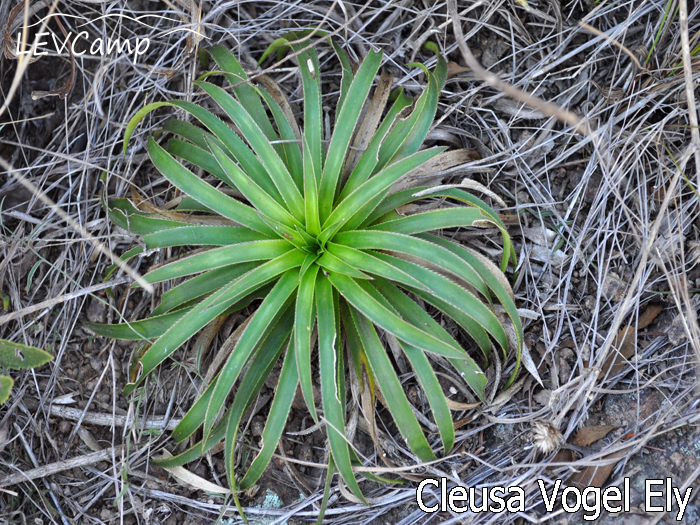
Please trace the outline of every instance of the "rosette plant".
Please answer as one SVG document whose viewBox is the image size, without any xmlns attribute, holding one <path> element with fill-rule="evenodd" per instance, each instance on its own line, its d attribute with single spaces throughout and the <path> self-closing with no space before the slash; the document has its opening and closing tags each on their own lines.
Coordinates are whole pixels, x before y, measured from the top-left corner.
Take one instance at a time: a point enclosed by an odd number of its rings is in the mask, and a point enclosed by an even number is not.
<svg viewBox="0 0 700 525">
<path fill-rule="evenodd" d="M 262 475 L 282 434 L 298 385 L 314 421 L 325 424 L 331 463 L 356 497 L 365 502 L 352 469 L 360 461 L 346 436 L 347 375 L 351 372 L 374 404 L 375 396 L 387 407 L 402 438 L 422 462 L 437 458 L 410 405 L 384 342 L 392 336 L 403 351 L 429 403 L 445 454 L 456 440 L 449 403 L 434 370 L 431 353 L 451 364 L 478 398 L 483 398 L 486 379 L 481 367 L 494 346 L 506 353 L 510 344 L 503 322 L 509 317 L 515 334 L 516 376 L 523 334 L 511 292 L 503 273 L 514 253 L 503 223 L 491 206 L 457 186 L 395 190 L 397 182 L 440 159 L 444 147 L 421 149 L 436 112 L 439 93 L 446 77 L 446 63 L 433 44 L 428 47 L 438 55 L 434 72 L 421 65 L 428 85 L 416 101 L 399 90 L 391 93 L 391 77 L 383 73 L 370 101 L 369 96 L 382 61 L 382 52 L 371 51 L 355 71 L 345 53 L 333 43 L 343 69 L 332 134 L 325 136 L 318 54 L 314 48 L 295 41 L 306 34 L 298 32 L 276 41 L 263 56 L 294 50 L 303 85 L 303 126 L 299 125 L 287 99 L 276 84 L 264 76 L 251 83 L 236 57 L 219 45 L 209 51 L 220 69 L 206 74 L 195 84 L 212 99 L 223 119 L 198 104 L 182 101 L 149 103 L 134 116 L 126 129 L 125 148 L 136 125 L 148 113 L 163 106 L 175 107 L 194 117 L 198 125 L 172 119 L 163 129 L 173 135 L 165 149 L 151 136 L 147 149 L 154 166 L 185 195 L 178 208 L 191 214 L 155 212 L 126 199 L 114 199 L 107 205 L 113 222 L 143 237 L 146 249 L 199 246 L 199 250 L 153 269 L 143 276 L 148 283 L 173 282 L 148 319 L 116 325 L 91 325 L 94 331 L 110 337 L 147 340 L 124 394 L 131 394 L 153 370 L 207 324 L 261 299 L 221 368 L 171 434 L 179 443 L 202 431 L 196 445 L 158 464 L 168 467 L 190 462 L 224 439 L 228 480 L 233 491 L 250 488 Z M 234 450 L 242 418 L 279 360 L 282 368 L 262 436 L 261 448 L 241 477 L 236 475 Z M 485 224 L 501 229 L 504 251 L 500 269 L 481 255 L 438 233 L 444 229 Z M 432 316 L 439 311 L 456 323 L 483 355 L 476 359 Z M 403 205 L 441 197 L 439 208 L 412 214 L 396 212 Z M 229 90 L 206 80 L 216 74 L 225 76 Z M 320 384 L 320 407 L 314 403 L 315 376 Z M 506 315 L 496 315 L 493 302 L 499 302 Z"/>
</svg>

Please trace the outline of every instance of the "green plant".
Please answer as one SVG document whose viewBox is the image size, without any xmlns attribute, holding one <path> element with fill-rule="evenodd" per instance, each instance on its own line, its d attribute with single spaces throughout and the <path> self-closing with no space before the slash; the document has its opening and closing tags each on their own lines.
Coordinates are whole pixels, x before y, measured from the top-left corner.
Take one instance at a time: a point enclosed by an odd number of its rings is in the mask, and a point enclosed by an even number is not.
<svg viewBox="0 0 700 525">
<path fill-rule="evenodd" d="M 502 273 L 515 255 L 501 219 L 487 204 L 458 187 L 412 188 L 392 193 L 392 187 L 413 170 L 450 163 L 440 147 L 420 150 L 435 116 L 439 93 L 446 78 L 446 63 L 433 44 L 427 46 L 439 56 L 433 73 L 419 63 L 427 78 L 427 88 L 415 102 L 400 90 L 393 93 L 393 103 L 382 121 L 392 81 L 384 74 L 363 120 L 360 116 L 382 61 L 382 53 L 370 52 L 355 73 L 345 53 L 333 43 L 343 68 L 333 134 L 325 150 L 319 59 L 315 50 L 292 40 L 309 33 L 293 33 L 275 42 L 262 57 L 292 49 L 296 52 L 304 93 L 302 132 L 283 93 L 268 77 L 259 79 L 264 88 L 252 85 L 235 56 L 218 45 L 209 51 L 221 70 L 208 73 L 195 84 L 209 95 L 236 128 L 194 103 L 179 101 L 151 103 L 138 111 L 126 128 L 125 148 L 136 125 L 146 114 L 165 105 L 179 108 L 199 121 L 203 128 L 177 120 L 166 123 L 164 130 L 180 137 L 169 140 L 166 150 L 150 137 L 147 151 L 158 170 L 185 195 L 177 210 L 196 212 L 199 224 L 186 223 L 185 214 L 164 214 L 120 198 L 108 203 L 110 217 L 119 225 L 143 236 L 147 249 L 196 245 L 206 249 L 149 271 L 144 277 L 151 284 L 199 274 L 166 291 L 149 319 L 117 325 L 91 325 L 93 330 L 109 337 L 146 340 L 152 343 L 135 361 L 139 374 L 124 390 L 128 396 L 148 374 L 209 322 L 263 299 L 221 369 L 172 433 L 176 442 L 184 441 L 202 427 L 202 440 L 184 452 L 158 464 L 169 467 L 190 462 L 224 438 L 228 478 L 233 491 L 247 489 L 259 479 L 277 446 L 299 383 L 313 420 L 325 422 L 332 462 L 355 495 L 364 501 L 352 469 L 360 461 L 346 439 L 346 360 L 373 403 L 378 387 L 402 437 L 420 459 L 428 462 L 436 457 L 409 403 L 379 334 L 395 338 L 409 361 L 430 404 L 446 454 L 453 446 L 455 434 L 449 405 L 426 352 L 446 358 L 481 400 L 487 379 L 478 364 L 420 304 L 428 303 L 456 322 L 476 342 L 486 360 L 494 340 L 506 357 L 509 340 L 491 304 L 495 297 L 503 306 L 516 334 L 516 363 L 510 383 L 518 370 L 523 334 L 509 285 Z M 282 356 L 283 364 L 258 453 L 240 480 L 234 474 L 234 448 L 241 418 Z M 500 228 L 504 247 L 501 269 L 472 250 L 430 232 L 447 228 L 485 225 Z M 412 215 L 399 215 L 396 208 L 436 196 L 450 204 Z M 313 403 L 312 356 L 317 347 L 323 413 Z M 218 188 L 191 172 L 175 156 L 218 178 Z M 223 73 L 231 87 L 233 95 L 203 78 Z M 221 412 L 236 384 L 235 396 L 222 417 Z M 128 258 L 142 251 L 138 247 L 127 254 Z"/>
<path fill-rule="evenodd" d="M 52 360 L 53 356 L 47 352 L 38 348 L 12 342 L 4 339 L 0 339 L 0 368 L 15 369 L 28 369 L 41 366 Z M 13 384 L 13 380 L 8 376 L 0 375 L 0 405 L 4 404 L 9 397 Z"/>
</svg>

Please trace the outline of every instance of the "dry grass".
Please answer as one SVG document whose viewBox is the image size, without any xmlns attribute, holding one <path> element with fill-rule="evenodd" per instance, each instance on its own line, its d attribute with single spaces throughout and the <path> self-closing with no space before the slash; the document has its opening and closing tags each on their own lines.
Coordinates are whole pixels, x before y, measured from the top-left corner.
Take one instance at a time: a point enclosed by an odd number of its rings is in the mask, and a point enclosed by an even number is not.
<svg viewBox="0 0 700 525">
<path fill-rule="evenodd" d="M 472 177 L 503 197 L 520 256 L 515 291 L 532 357 L 550 395 L 548 404 L 531 376 L 501 404 L 453 413 L 460 425 L 453 455 L 418 469 L 401 443 L 386 443 L 396 451 L 394 461 L 419 476 L 444 477 L 464 485 L 520 485 L 527 490 L 528 509 L 519 515 L 483 514 L 470 516 L 478 523 L 539 519 L 537 478 L 555 480 L 622 450 L 626 455 L 609 478 L 612 483 L 627 475 L 629 463 L 652 439 L 698 420 L 696 354 L 699 345 L 696 310 L 698 183 L 692 167 L 698 141 L 693 99 L 697 78 L 689 52 L 698 45 L 698 7 L 689 13 L 685 40 L 674 2 L 531 2 L 529 8 L 503 0 L 456 3 L 467 43 L 482 64 L 509 84 L 585 118 L 586 133 L 516 101 L 464 68 L 445 1 L 378 0 L 365 3 L 333 2 L 133 2 L 125 9 L 120 2 L 61 3 L 60 13 L 93 20 L 87 28 L 93 35 L 149 36 L 152 45 L 142 57 L 77 57 L 77 81 L 71 97 L 31 100 L 30 91 L 46 89 L 48 71 L 58 88 L 70 71 L 68 54 L 33 64 L 0 120 L 0 156 L 53 200 L 73 220 L 119 255 L 138 241 L 106 220 L 99 195 L 129 196 L 132 183 L 154 204 L 162 205 L 174 196 L 171 188 L 153 169 L 143 147 L 146 136 L 174 114 L 163 110 L 139 128 L 125 156 L 120 154 L 125 122 L 147 101 L 197 98 L 192 84 L 198 73 L 197 47 L 221 42 L 231 48 L 252 71 L 263 49 L 287 28 L 313 28 L 323 21 L 358 59 L 371 47 L 381 48 L 398 84 L 414 94 L 422 90 L 421 70 L 406 65 L 416 59 L 432 60 L 419 47 L 432 38 L 454 64 L 441 98 L 432 139 L 473 149 L 479 157 L 439 179 Z M 17 374 L 14 393 L 0 412 L 0 523 L 178 523 L 185 520 L 241 522 L 225 499 L 185 489 L 147 461 L 162 446 L 172 449 L 163 426 L 184 413 L 198 385 L 194 352 L 179 353 L 183 365 L 164 370 L 137 401 L 127 404 L 120 393 L 133 347 L 93 337 L 82 325 L 85 318 L 113 321 L 142 319 L 157 299 L 125 288 L 126 277 L 113 278 L 113 297 L 100 285 L 111 261 L 45 204 L 4 173 L 1 177 L 0 290 L 9 307 L 0 311 L 0 337 L 50 350 L 56 359 L 40 371 Z M 570 446 L 579 458 L 547 468 L 554 457 L 534 449 L 531 429 L 534 422 L 553 421 L 569 442 L 610 395 L 644 390 L 660 391 L 665 401 L 648 417 L 640 404 L 634 423 L 600 441 L 594 449 Z M 376 504 L 368 508 L 344 499 L 335 483 L 326 520 L 333 523 L 459 523 L 465 516 L 444 514 L 427 517 L 416 507 L 414 482 L 398 486 L 365 485 L 364 491 Z M 269 486 L 288 487 L 305 498 L 275 511 L 247 507 L 249 518 L 269 517 L 275 523 L 315 520 L 323 488 L 321 477 L 300 474 L 310 491 L 279 460 L 266 478 Z M 662 303 L 665 309 L 647 336 L 637 338 L 630 364 L 616 367 L 619 329 L 635 323 L 651 303 Z M 5 487 L 2 478 L 86 456 L 100 449 L 100 459 Z M 299 80 L 292 60 L 269 72 L 298 104 Z M 215 483 L 226 483 L 215 459 L 190 468 Z M 663 335 L 678 312 L 691 343 Z M 17 65 L 5 59 L 0 66 L 3 103 Z M 488 369 L 496 396 L 512 362 Z M 460 231 L 457 237 L 490 252 L 499 247 Z M 155 252 L 131 265 L 138 272 L 166 256 Z M 145 26 L 118 15 L 144 16 Z M 382 467 L 382 462 L 370 455 L 367 466 Z M 417 400 L 416 409 L 427 415 L 427 404 Z M 75 29 L 80 22 L 68 17 L 63 23 Z M 598 30 L 596 34 L 577 25 L 579 20 Z M 302 442 L 300 437 L 287 435 L 287 443 Z M 333 85 L 324 90 L 333 104 Z M 406 386 L 416 385 L 407 373 Z"/>
</svg>

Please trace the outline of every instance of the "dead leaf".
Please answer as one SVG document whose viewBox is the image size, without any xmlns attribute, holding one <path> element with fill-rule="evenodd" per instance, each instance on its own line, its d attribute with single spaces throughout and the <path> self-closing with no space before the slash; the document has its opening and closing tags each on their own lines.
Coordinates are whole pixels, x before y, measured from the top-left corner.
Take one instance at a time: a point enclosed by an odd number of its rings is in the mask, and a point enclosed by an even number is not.
<svg viewBox="0 0 700 525">
<path fill-rule="evenodd" d="M 183 22 L 196 28 L 194 31 L 189 31 L 186 40 L 186 46 L 184 54 L 172 68 L 161 69 L 148 66 L 148 68 L 157 73 L 165 75 L 168 80 L 175 76 L 197 51 L 199 47 L 199 42 L 207 38 L 205 30 L 205 25 L 201 23 L 201 9 L 195 0 L 174 0 L 184 9 L 181 11 L 168 0 L 164 0 L 165 4 L 175 11 L 178 16 Z M 189 11 L 189 19 L 185 14 Z"/>
<path fill-rule="evenodd" d="M 566 481 L 566 485 L 570 486 L 574 486 L 582 490 L 591 486 L 601 488 L 603 487 L 619 460 L 625 457 L 628 452 L 628 448 L 609 455 L 601 461 L 610 461 L 610 463 L 594 466 L 586 466 L 580 471 L 575 473 Z"/>
<path fill-rule="evenodd" d="M 20 59 L 14 51 L 20 45 L 13 40 L 12 35 L 20 26 L 24 18 L 25 2 L 21 1 L 10 12 L 5 25 L 3 42 L 4 46 L 4 54 L 7 59 L 14 60 Z M 45 8 L 44 4 L 39 5 L 39 2 L 31 2 L 27 9 L 26 17 L 29 19 L 40 10 Z M 39 59 L 36 55 L 28 59 L 30 64 Z M 21 12 L 24 17 L 19 21 L 14 21 Z M 27 47 L 31 47 L 29 42 L 27 42 Z"/>
<path fill-rule="evenodd" d="M 52 400 L 52 405 L 66 405 L 75 403 L 77 400 L 73 398 L 78 395 L 78 392 L 71 392 L 57 397 Z M 0 443 L 3 441 L 0 434 Z"/>
<path fill-rule="evenodd" d="M 469 403 L 464 403 L 458 402 L 447 398 L 445 399 L 450 410 L 457 411 L 462 411 L 474 409 L 482 404 L 481 402 Z"/>
<path fill-rule="evenodd" d="M 659 304 L 650 304 L 645 310 L 643 314 L 639 317 L 638 322 L 638 329 L 643 329 L 650 325 L 656 318 L 663 309 L 663 305 Z"/>
<path fill-rule="evenodd" d="M 473 421 L 475 418 L 475 416 L 470 416 L 465 418 L 458 420 L 454 422 L 454 429 L 457 430 L 469 423 Z"/>
<path fill-rule="evenodd" d="M 505 330 L 509 344 L 510 349 L 517 352 L 518 346 L 518 340 L 512 322 L 508 316 L 500 311 L 496 311 L 495 313 Z M 521 361 L 524 367 L 539 384 L 544 386 L 534 361 L 531 356 L 530 351 L 526 343 L 523 342 L 521 349 Z M 508 282 L 502 283 L 507 290 L 510 290 L 510 286 Z M 492 272 L 497 276 L 498 276 L 498 272 Z"/>
<path fill-rule="evenodd" d="M 495 399 L 493 401 L 488 408 L 489 411 L 494 412 L 502 405 L 512 398 L 516 394 L 520 391 L 523 385 L 525 379 L 525 375 L 503 392 Z"/>
<path fill-rule="evenodd" d="M 651 200 L 658 204 L 662 203 L 666 196 L 666 186 L 657 186 L 650 185 L 648 188 L 648 192 L 651 196 Z M 677 196 L 679 192 L 676 187 L 675 194 L 669 203 L 669 208 L 676 208 L 678 204 Z"/>
<path fill-rule="evenodd" d="M 466 67 L 462 66 L 456 62 L 450 60 L 447 65 L 447 79 L 451 78 L 461 73 L 469 71 L 470 69 Z"/>
<path fill-rule="evenodd" d="M 221 216 L 207 215 L 194 215 L 190 213 L 171 211 L 154 205 L 141 197 L 132 185 L 131 190 L 132 202 L 137 209 L 145 213 L 153 214 L 155 218 L 166 220 L 171 220 L 192 225 L 236 225 L 238 224 Z"/>
<path fill-rule="evenodd" d="M 614 346 L 602 368 L 601 377 L 605 377 L 609 374 L 614 375 L 626 365 L 628 360 L 635 352 L 635 345 L 637 337 L 636 330 L 629 326 L 620 330 L 615 342 Z"/>
<path fill-rule="evenodd" d="M 446 129 L 441 127 L 437 127 L 429 131 L 428 135 L 426 137 L 426 141 L 441 141 L 450 143 L 454 146 L 458 148 L 462 146 L 462 142 L 452 133 Z"/>
<path fill-rule="evenodd" d="M 528 120 L 537 120 L 547 118 L 547 114 L 537 109 L 531 108 L 519 101 L 513 100 L 506 98 L 501 98 L 494 102 L 492 107 L 497 111 L 505 113 L 510 116 Z"/>
<path fill-rule="evenodd" d="M 461 183 L 436 186 L 418 192 L 413 196 L 423 196 L 441 192 L 445 190 L 456 188 L 464 188 L 482 193 L 493 199 L 496 202 L 505 209 L 508 205 L 494 192 L 482 184 L 472 179 L 464 178 Z"/>
<path fill-rule="evenodd" d="M 210 482 L 191 472 L 180 466 L 176 467 L 164 467 L 177 481 L 179 484 L 188 488 L 193 488 L 197 490 L 201 490 L 205 492 L 217 494 L 229 494 L 230 490 Z M 173 456 L 164 449 L 162 451 L 162 455 L 155 459 L 167 459 Z"/>
<path fill-rule="evenodd" d="M 209 323 L 201 331 L 193 347 L 201 363 L 206 357 L 213 341 L 224 323 L 228 319 L 228 315 L 222 315 Z"/>
<path fill-rule="evenodd" d="M 560 449 L 550 463 L 570 463 L 574 461 L 574 457 L 573 452 L 569 449 Z M 555 466 L 548 466 L 545 471 L 551 471 L 559 467 Z"/>
<path fill-rule="evenodd" d="M 9 439 L 9 432 L 10 418 L 3 418 L 3 422 L 0 422 L 0 453 L 9 442 L 8 437 Z"/>
<path fill-rule="evenodd" d="M 390 94 L 393 81 L 393 74 L 383 69 L 372 99 L 363 118 L 360 126 L 354 139 L 353 144 L 344 166 L 343 175 L 343 182 L 345 182 L 355 167 L 361 156 L 365 151 L 374 135 L 377 128 Z"/>
<path fill-rule="evenodd" d="M 84 428 L 80 428 L 76 431 L 78 435 L 88 448 L 94 452 L 98 452 L 102 450 L 102 449 L 88 430 Z"/>
<path fill-rule="evenodd" d="M 620 329 L 614 347 L 619 350 L 611 352 L 602 368 L 601 377 L 606 377 L 609 371 L 613 376 L 626 365 L 628 360 L 632 357 L 635 351 L 635 346 L 637 338 L 637 332 L 630 326 Z M 644 312 L 639 318 L 638 323 L 639 329 L 645 328 L 652 323 L 663 309 L 663 306 L 659 304 L 651 304 L 646 308 Z"/>
<path fill-rule="evenodd" d="M 685 326 L 687 322 L 684 318 L 685 313 L 679 313 L 673 320 L 667 332 L 667 336 L 670 342 L 674 347 L 686 342 L 688 338 Z"/>
<path fill-rule="evenodd" d="M 392 194 L 402 190 L 420 185 L 427 185 L 431 182 L 441 180 L 451 174 L 462 165 L 473 161 L 480 160 L 480 155 L 476 151 L 464 149 L 459 149 L 442 153 L 436 156 L 414 169 L 397 181 L 390 191 Z"/>
<path fill-rule="evenodd" d="M 293 110 L 286 96 L 278 84 L 268 76 L 263 75 L 256 77 L 256 80 L 263 85 L 268 92 L 275 100 L 279 105 L 282 111 L 291 127 L 295 137 L 299 144 L 302 144 L 302 135 Z"/>
<path fill-rule="evenodd" d="M 593 443 L 604 437 L 613 430 L 619 427 L 610 425 L 595 425 L 593 426 L 588 426 L 581 429 L 577 434 L 573 442 L 574 445 L 584 447 Z"/>
<path fill-rule="evenodd" d="M 515 225 L 520 225 L 520 216 L 512 214 L 505 214 L 499 213 L 498 215 L 499 217 L 506 226 Z"/>
</svg>

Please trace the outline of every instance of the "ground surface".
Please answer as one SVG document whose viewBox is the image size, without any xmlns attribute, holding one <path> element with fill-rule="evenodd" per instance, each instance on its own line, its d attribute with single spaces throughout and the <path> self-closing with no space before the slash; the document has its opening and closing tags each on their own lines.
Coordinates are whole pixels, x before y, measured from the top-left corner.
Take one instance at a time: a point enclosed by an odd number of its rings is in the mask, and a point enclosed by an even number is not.
<svg viewBox="0 0 700 525">
<path fill-rule="evenodd" d="M 429 142 L 471 149 L 473 160 L 439 178 L 444 181 L 477 180 L 501 196 L 508 206 L 500 209 L 518 250 L 518 272 L 508 271 L 522 312 L 528 348 L 542 383 L 523 370 L 515 388 L 500 396 L 511 362 L 489 368 L 491 402 L 469 411 L 453 412 L 459 438 L 451 457 L 413 472 L 422 477 L 448 477 L 450 484 L 523 487 L 526 510 L 514 513 L 424 514 L 415 503 L 416 481 L 393 487 L 363 482 L 370 508 L 345 499 L 334 481 L 327 523 L 521 523 L 549 519 L 553 523 L 583 523 L 583 513 L 546 512 L 535 480 L 544 479 L 549 491 L 558 478 L 582 486 L 632 485 L 630 514 L 603 514 L 599 521 L 610 525 L 670 522 L 677 514 L 645 512 L 644 480 L 671 477 L 675 487 L 696 487 L 700 466 L 696 364 L 700 343 L 695 313 L 700 279 L 696 171 L 691 146 L 697 58 L 690 61 L 691 83 L 684 79 L 680 7 L 678 1 L 612 2 L 457 2 L 466 41 L 481 64 L 507 82 L 586 118 L 588 133 L 525 106 L 479 79 L 464 63 L 444 1 L 384 0 L 368 2 L 169 2 L 151 1 L 84 3 L 75 0 L 59 5 L 68 32 L 88 21 L 89 43 L 104 35 L 152 39 L 144 55 L 78 56 L 75 85 L 67 97 L 32 98 L 32 91 L 58 89 L 69 79 L 70 56 L 48 56 L 30 65 L 0 118 L 0 156 L 39 188 L 91 234 L 120 255 L 139 242 L 106 219 L 100 195 L 131 197 L 131 183 L 152 203 L 162 207 L 174 194 L 145 156 L 144 139 L 175 113 L 158 111 L 140 126 L 126 157 L 120 154 L 125 123 L 145 102 L 193 96 L 193 80 L 203 71 L 194 47 L 222 42 L 252 71 L 264 48 L 287 29 L 325 26 L 358 59 L 372 47 L 381 48 L 396 83 L 415 96 L 425 80 L 411 61 L 435 62 L 420 46 L 431 38 L 449 59 L 450 70 Z M 137 400 L 122 396 L 136 344 L 109 341 L 90 332 L 83 323 L 143 319 L 159 299 L 128 289 L 128 280 L 117 273 L 118 284 L 102 285 L 110 260 L 5 171 L 0 173 L 0 338 L 49 349 L 55 360 L 36 371 L 11 372 L 16 388 L 0 412 L 0 523 L 241 523 L 229 499 L 199 491 L 149 463 L 149 454 L 175 449 L 161 419 L 181 418 L 195 396 L 197 355 L 186 346 L 175 362 L 163 367 Z M 279 452 L 256 487 L 241 498 L 251 523 L 314 523 L 323 489 L 325 453 L 323 431 L 313 431 L 303 403 L 297 398 Z M 246 443 L 256 447 L 274 385 L 270 383 L 246 418 Z M 221 452 L 186 466 L 189 471 L 215 484 L 226 485 Z M 454 237 L 495 257 L 500 247 L 493 231 L 459 231 Z M 324 103 L 332 107 L 340 75 L 330 52 L 323 48 Z M 270 72 L 296 104 L 300 91 L 294 62 Z M 378 406 L 383 433 L 398 465 L 412 466 L 411 458 L 391 443 L 395 428 Z M 0 60 L 0 93 L 6 102 L 17 70 L 17 60 Z M 564 441 L 544 452 L 535 445 L 553 437 L 532 432 L 546 423 L 559 429 Z M 248 312 L 226 319 L 202 367 Z M 698 49 L 698 7 L 690 6 L 687 53 Z M 429 414 L 414 377 L 408 372 L 402 377 L 417 410 Z M 355 443 L 371 465 L 380 467 L 369 438 L 358 430 Z M 9 477 L 41 467 L 55 469 L 31 480 L 5 485 Z M 700 504 L 692 496 L 683 520 L 699 523 Z M 140 272 L 164 258 L 156 252 L 131 265 Z M 11 6 L 1 3 L 0 22 L 4 25 Z M 146 15 L 147 26 L 120 15 Z"/>
</svg>

